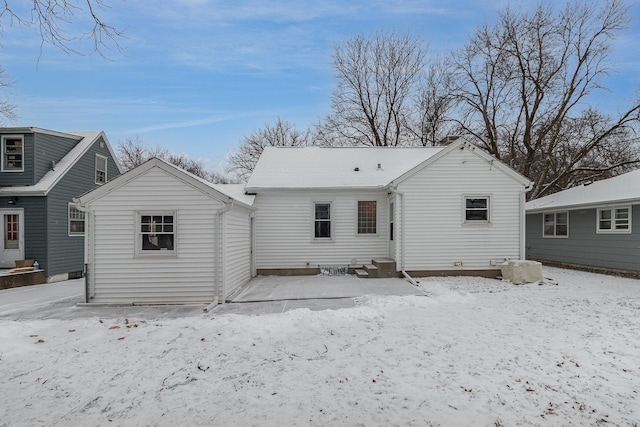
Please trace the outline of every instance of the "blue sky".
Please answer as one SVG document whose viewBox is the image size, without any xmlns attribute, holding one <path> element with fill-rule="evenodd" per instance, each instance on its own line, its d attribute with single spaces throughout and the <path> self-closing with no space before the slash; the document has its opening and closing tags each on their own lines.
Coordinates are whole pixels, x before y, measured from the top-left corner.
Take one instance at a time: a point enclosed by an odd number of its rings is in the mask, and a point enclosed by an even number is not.
<svg viewBox="0 0 640 427">
<path fill-rule="evenodd" d="M 277 1 L 255 0 L 178 0 L 172 1 L 110 0 L 111 8 L 101 13 L 107 22 L 126 31 L 120 42 L 124 52 L 111 51 L 109 61 L 96 54 L 83 56 L 69 55 L 46 45 L 40 56 L 40 41 L 34 31 L 2 22 L 4 29 L 0 44 L 0 60 L 13 84 L 6 96 L 18 106 L 19 124 L 63 131 L 84 130 L 104 130 L 113 146 L 123 139 L 137 136 L 150 145 L 160 144 L 172 151 L 184 153 L 221 172 L 226 154 L 255 129 L 280 117 L 305 128 L 329 112 L 330 95 L 334 85 L 331 54 L 335 45 L 352 36 L 379 30 L 406 32 L 429 44 L 429 55 L 437 55 L 463 45 L 479 25 L 494 21 L 507 2 L 499 0 L 453 1 L 431 0 L 351 0 L 283 0 Z M 617 40 L 613 61 L 617 73 L 605 83 L 613 90 L 601 101 L 604 108 L 613 110 L 636 91 L 640 69 L 639 28 L 640 6 L 632 3 L 632 28 Z M 73 46 L 89 53 L 91 47 L 86 44 Z M 529 4 L 525 1 L 512 1 L 512 5 Z"/>
</svg>

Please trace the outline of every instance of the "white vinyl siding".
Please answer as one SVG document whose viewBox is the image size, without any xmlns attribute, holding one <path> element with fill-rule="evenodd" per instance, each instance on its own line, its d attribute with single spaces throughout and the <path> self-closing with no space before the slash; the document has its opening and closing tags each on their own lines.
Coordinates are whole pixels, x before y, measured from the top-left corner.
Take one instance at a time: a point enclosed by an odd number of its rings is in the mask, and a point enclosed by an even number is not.
<svg viewBox="0 0 640 427">
<path fill-rule="evenodd" d="M 224 291 L 227 296 L 235 291 L 251 279 L 251 249 L 250 220 L 249 213 L 241 208 L 236 208 L 224 214 L 223 228 L 225 237 L 224 238 L 223 251 L 225 282 L 226 287 Z"/>
<path fill-rule="evenodd" d="M 375 192 L 357 191 L 271 191 L 257 194 L 255 204 L 257 208 L 255 224 L 256 236 L 256 269 L 263 269 L 316 267 L 321 264 L 338 265 L 346 265 L 353 261 L 357 264 L 371 263 L 371 259 L 387 257 L 389 248 L 387 230 L 388 196 L 386 191 Z M 378 208 L 378 234 L 367 236 L 366 240 L 357 234 L 357 200 L 376 200 Z M 319 244 L 319 239 L 314 239 L 314 202 L 331 200 L 332 239 Z"/>
<path fill-rule="evenodd" d="M 89 261 L 92 265 L 90 278 L 92 282 L 90 290 L 94 297 L 90 302 L 128 303 L 199 302 L 212 302 L 216 293 L 215 282 L 216 255 L 214 245 L 216 229 L 215 215 L 224 205 L 159 169 L 151 170 L 91 203 L 93 234 L 96 239 L 88 242 Z M 138 236 L 136 212 L 155 212 L 176 212 L 176 246 L 178 250 L 176 256 L 170 258 L 155 256 L 136 257 L 134 240 Z"/>
<path fill-rule="evenodd" d="M 475 270 L 496 269 L 496 263 L 507 258 L 518 259 L 521 255 L 523 228 L 522 195 L 524 191 L 522 184 L 509 177 L 490 163 L 478 157 L 469 148 L 453 151 L 409 177 L 399 185 L 395 221 L 395 238 L 398 267 L 410 271 L 435 270 L 457 270 L 461 269 Z M 464 217 L 464 197 L 472 195 L 490 195 L 490 226 L 470 226 L 460 219 Z M 404 263 L 400 256 L 404 252 Z"/>
</svg>

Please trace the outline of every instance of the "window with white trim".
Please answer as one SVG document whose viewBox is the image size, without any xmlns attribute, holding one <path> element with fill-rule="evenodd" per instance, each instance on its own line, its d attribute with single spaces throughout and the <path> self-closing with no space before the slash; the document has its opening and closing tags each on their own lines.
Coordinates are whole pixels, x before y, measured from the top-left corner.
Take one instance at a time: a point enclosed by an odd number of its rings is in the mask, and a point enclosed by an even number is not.
<svg viewBox="0 0 640 427">
<path fill-rule="evenodd" d="M 138 249 L 138 253 L 143 254 L 175 254 L 176 229 L 175 212 L 156 212 L 150 213 L 142 212 L 138 214 L 137 228 Z"/>
<path fill-rule="evenodd" d="M 85 213 L 77 208 L 75 204 L 69 202 L 68 209 L 68 236 L 81 236 L 85 234 Z"/>
<path fill-rule="evenodd" d="M 377 234 L 377 201 L 358 201 L 357 233 L 360 234 Z"/>
<path fill-rule="evenodd" d="M 543 216 L 543 237 L 568 237 L 568 212 L 557 212 L 553 213 L 545 213 Z"/>
<path fill-rule="evenodd" d="M 24 140 L 22 135 L 8 135 L 6 136 L 2 136 L 1 141 L 2 158 L 1 162 L 2 172 L 24 172 Z"/>
<path fill-rule="evenodd" d="M 488 223 L 490 219 L 490 197 L 486 196 L 464 196 L 464 203 L 465 215 L 464 220 L 468 223 Z"/>
<path fill-rule="evenodd" d="M 314 202 L 314 238 L 319 239 L 329 239 L 332 237 L 331 230 L 331 203 L 327 202 Z"/>
<path fill-rule="evenodd" d="M 597 210 L 597 233 L 631 233 L 631 207 L 617 207 L 615 208 L 601 208 Z"/>
<path fill-rule="evenodd" d="M 95 163 L 95 184 L 104 184 L 107 180 L 107 158 L 103 156 L 96 154 Z"/>
</svg>

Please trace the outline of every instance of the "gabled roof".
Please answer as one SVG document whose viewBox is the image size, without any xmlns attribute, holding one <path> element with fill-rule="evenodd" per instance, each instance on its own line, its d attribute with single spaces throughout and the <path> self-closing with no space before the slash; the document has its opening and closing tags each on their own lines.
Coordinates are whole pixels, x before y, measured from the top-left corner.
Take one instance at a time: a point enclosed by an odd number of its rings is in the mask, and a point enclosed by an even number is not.
<svg viewBox="0 0 640 427">
<path fill-rule="evenodd" d="M 444 149 L 444 147 L 398 148 L 384 147 L 267 147 L 263 152 L 246 186 L 246 191 L 250 193 L 268 189 L 382 189 L 396 178 Z"/>
<path fill-rule="evenodd" d="M 73 200 L 84 206 L 94 201 L 132 181 L 154 168 L 158 168 L 202 192 L 209 197 L 221 200 L 226 203 L 231 203 L 238 204 L 246 208 L 253 210 L 258 210 L 252 206 L 253 204 L 254 196 L 247 195 L 240 189 L 238 184 L 213 184 L 174 165 L 157 158 L 152 158 L 144 163 L 109 181 L 103 185 L 94 189 Z"/>
<path fill-rule="evenodd" d="M 523 185 L 528 186 L 530 181 L 479 148 L 461 139 L 445 147 L 341 147 L 324 148 L 318 147 L 267 147 L 262 154 L 246 186 L 246 192 L 251 193 L 274 189 L 383 189 L 393 184 L 397 184 L 408 177 L 456 149 L 466 148 Z"/>
<path fill-rule="evenodd" d="M 640 203 L 640 169 L 635 170 L 615 177 L 578 186 L 527 202 L 525 206 L 528 212 L 545 211 L 559 209 L 574 208 L 603 205 L 607 204 Z"/>
<path fill-rule="evenodd" d="M 7 196 L 46 196 L 53 188 L 101 136 L 103 138 L 120 172 L 123 172 L 119 164 L 104 132 L 100 131 L 90 132 L 71 132 L 63 133 L 37 128 L 3 128 L 4 132 L 24 133 L 29 132 L 42 133 L 78 139 L 79 141 L 65 156 L 34 185 L 26 186 L 22 186 L 0 187 L 0 195 Z"/>
</svg>

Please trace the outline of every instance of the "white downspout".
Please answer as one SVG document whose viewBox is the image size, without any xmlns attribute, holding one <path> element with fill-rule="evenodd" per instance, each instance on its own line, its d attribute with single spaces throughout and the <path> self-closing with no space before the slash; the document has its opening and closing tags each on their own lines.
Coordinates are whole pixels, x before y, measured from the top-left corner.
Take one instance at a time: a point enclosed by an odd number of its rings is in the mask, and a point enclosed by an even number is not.
<svg viewBox="0 0 640 427">
<path fill-rule="evenodd" d="M 401 239 L 400 246 L 400 269 L 404 276 L 406 274 L 405 269 L 405 209 L 404 192 L 398 191 L 397 184 L 392 188 L 392 192 L 399 197 L 400 204 L 400 215 L 398 216 L 400 220 L 400 232 L 399 234 Z"/>
<path fill-rule="evenodd" d="M 85 282 L 85 303 L 89 303 L 89 300 L 96 294 L 90 291 L 94 282 L 94 275 L 92 270 L 95 262 L 95 246 L 93 238 L 92 240 L 94 227 L 94 216 L 91 210 L 80 204 L 79 200 L 74 198 L 73 200 L 78 210 L 85 213 L 85 224 L 84 247 Z"/>
</svg>

